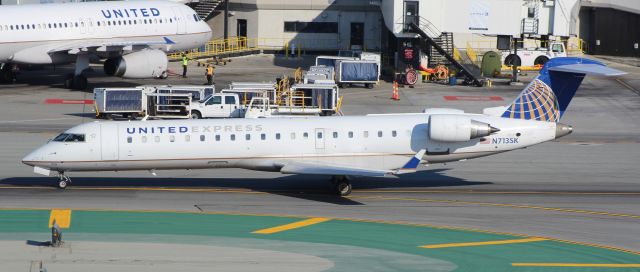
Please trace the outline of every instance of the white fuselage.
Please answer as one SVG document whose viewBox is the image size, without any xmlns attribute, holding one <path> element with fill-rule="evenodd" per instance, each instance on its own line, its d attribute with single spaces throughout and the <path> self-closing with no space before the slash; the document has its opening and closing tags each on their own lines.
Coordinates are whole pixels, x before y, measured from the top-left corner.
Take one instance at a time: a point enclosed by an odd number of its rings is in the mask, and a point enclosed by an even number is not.
<svg viewBox="0 0 640 272">
<path fill-rule="evenodd" d="M 66 132 L 85 135 L 85 142 L 59 142 L 51 141 L 28 155 L 22 161 L 27 164 L 57 171 L 92 171 L 213 168 L 241 168 L 268 171 L 277 171 L 288 161 L 338 165 L 374 169 L 398 169 L 420 150 L 427 149 L 423 162 L 434 163 L 464 160 L 522 148 L 555 139 L 556 123 L 540 121 L 512 119 L 472 114 L 460 114 L 500 129 L 500 131 L 489 136 L 462 142 L 438 142 L 429 139 L 429 114 L 400 114 L 342 117 L 272 118 L 250 119 L 169 120 L 125 122 L 91 122 L 71 128 Z"/>
<path fill-rule="evenodd" d="M 211 30 L 205 22 L 199 19 L 191 8 L 179 3 L 160 1 L 101 1 L 97 2 L 0 6 L 0 62 L 4 63 L 43 64 L 74 62 L 74 51 L 92 47 L 97 54 L 104 52 L 103 58 L 112 53 L 106 45 L 101 48 L 101 44 L 126 44 L 130 43 L 149 44 L 145 47 L 167 51 L 188 49 L 200 46 L 211 38 Z M 136 50 L 136 48 L 124 48 L 123 51 Z M 173 42 L 166 42 L 165 37 Z"/>
</svg>

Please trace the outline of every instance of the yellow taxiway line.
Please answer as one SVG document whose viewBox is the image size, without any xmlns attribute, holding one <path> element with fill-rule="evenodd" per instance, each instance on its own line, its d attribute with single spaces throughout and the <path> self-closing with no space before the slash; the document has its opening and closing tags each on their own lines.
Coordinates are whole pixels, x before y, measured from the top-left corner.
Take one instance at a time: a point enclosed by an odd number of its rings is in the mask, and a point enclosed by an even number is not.
<svg viewBox="0 0 640 272">
<path fill-rule="evenodd" d="M 51 228 L 53 225 L 53 221 L 55 220 L 59 227 L 62 228 L 68 228 L 70 227 L 71 219 L 71 210 L 69 209 L 55 209 L 51 210 L 48 227 Z"/>
<path fill-rule="evenodd" d="M 521 239 L 503 240 L 493 241 L 477 242 L 455 243 L 442 244 L 438 244 L 418 246 L 422 248 L 433 249 L 441 248 L 460 247 L 478 246 L 491 245 L 500 245 L 505 244 L 524 243 L 544 241 L 550 240 L 545 238 L 537 238 L 532 238 Z"/>
<path fill-rule="evenodd" d="M 614 268 L 640 268 L 640 264 L 609 264 L 587 263 L 512 263 L 511 265 L 515 267 L 585 267 Z"/>
<path fill-rule="evenodd" d="M 263 229 L 252 232 L 252 233 L 257 234 L 271 234 L 289 230 L 294 229 L 300 228 L 316 224 L 324 222 L 331 220 L 330 218 L 326 218 L 319 217 L 315 218 L 312 218 L 292 223 L 274 227 L 270 228 Z"/>
</svg>

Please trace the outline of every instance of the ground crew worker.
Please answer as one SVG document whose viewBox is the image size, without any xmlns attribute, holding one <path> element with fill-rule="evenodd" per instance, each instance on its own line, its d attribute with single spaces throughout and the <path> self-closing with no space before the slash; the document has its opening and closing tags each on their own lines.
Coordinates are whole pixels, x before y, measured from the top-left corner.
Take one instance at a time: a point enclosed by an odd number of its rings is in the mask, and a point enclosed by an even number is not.
<svg viewBox="0 0 640 272">
<path fill-rule="evenodd" d="M 188 61 L 191 59 L 187 57 L 187 53 L 186 51 L 182 54 L 182 58 L 183 74 L 183 78 L 187 78 L 187 69 Z"/>
<path fill-rule="evenodd" d="M 206 72 L 207 84 L 209 85 L 213 85 L 214 83 L 215 68 L 214 67 L 212 64 L 208 64 L 207 69 L 206 67 Z"/>
<path fill-rule="evenodd" d="M 52 240 L 51 244 L 53 247 L 57 247 L 61 245 L 62 241 L 61 233 L 60 228 L 55 219 L 53 220 L 52 229 Z"/>
</svg>

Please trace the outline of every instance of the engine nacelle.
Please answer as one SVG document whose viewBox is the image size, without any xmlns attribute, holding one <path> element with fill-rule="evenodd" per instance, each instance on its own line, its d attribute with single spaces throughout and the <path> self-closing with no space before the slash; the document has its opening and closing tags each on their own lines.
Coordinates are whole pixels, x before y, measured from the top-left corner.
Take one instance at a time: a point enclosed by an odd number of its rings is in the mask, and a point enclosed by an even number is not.
<svg viewBox="0 0 640 272">
<path fill-rule="evenodd" d="M 429 121 L 429 136 L 431 140 L 443 142 L 464 142 L 473 139 L 487 136 L 491 134 L 499 131 L 499 129 L 492 127 L 488 124 L 473 120 L 469 116 L 455 115 L 437 114 L 435 115 L 431 115 Z"/>
<path fill-rule="evenodd" d="M 119 57 L 106 60 L 104 66 L 105 73 L 110 76 L 116 76 L 126 78 L 157 78 L 166 77 L 168 61 L 167 54 L 160 50 L 147 49 L 135 52 Z"/>
</svg>

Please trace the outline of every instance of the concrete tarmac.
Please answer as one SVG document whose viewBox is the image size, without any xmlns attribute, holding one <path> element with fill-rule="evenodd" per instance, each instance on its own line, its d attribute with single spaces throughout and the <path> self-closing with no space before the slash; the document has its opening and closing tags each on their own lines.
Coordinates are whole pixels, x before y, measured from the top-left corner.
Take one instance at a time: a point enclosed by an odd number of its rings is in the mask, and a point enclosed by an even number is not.
<svg viewBox="0 0 640 272">
<path fill-rule="evenodd" d="M 353 196 L 340 198 L 329 195 L 329 184 L 324 177 L 295 176 L 230 169 L 189 171 L 160 171 L 157 178 L 146 172 L 72 173 L 73 187 L 63 191 L 52 188 L 57 179 L 34 175 L 29 167 L 19 164 L 22 156 L 65 129 L 79 123 L 93 121 L 91 105 L 43 105 L 44 98 L 91 99 L 91 94 L 20 83 L 16 88 L 0 87 L 0 205 L 4 209 L 22 208 L 47 208 L 192 211 L 310 216 L 408 222 L 468 228 L 554 238 L 640 251 L 640 162 L 640 95 L 632 90 L 639 87 L 640 70 L 636 67 L 610 64 L 631 73 L 620 81 L 587 78 L 561 121 L 574 127 L 574 133 L 561 139 L 522 150 L 464 162 L 430 166 L 423 171 L 396 179 L 355 178 Z M 383 82 L 374 89 L 350 88 L 340 90 L 345 97 L 344 113 L 348 115 L 372 113 L 415 112 L 431 107 L 461 108 L 469 112 L 481 112 L 482 108 L 508 104 L 519 94 L 521 87 L 499 86 L 492 88 L 454 87 L 430 84 L 400 90 L 401 101 L 390 101 L 391 85 Z M 220 86 L 229 81 L 243 79 L 250 64 L 261 68 L 252 70 L 245 81 L 266 81 L 293 70 L 297 62 L 261 56 L 235 61 L 217 69 L 216 80 Z M 482 101 L 448 100 L 444 96 L 499 96 L 501 100 Z M 204 68 L 194 68 L 192 77 L 187 79 L 173 78 L 168 81 L 178 84 L 197 80 Z M 91 79 L 111 84 L 116 79 Z M 531 79 L 536 74 L 530 73 L 525 79 Z M 25 71 L 23 81 L 29 80 Z"/>
</svg>

